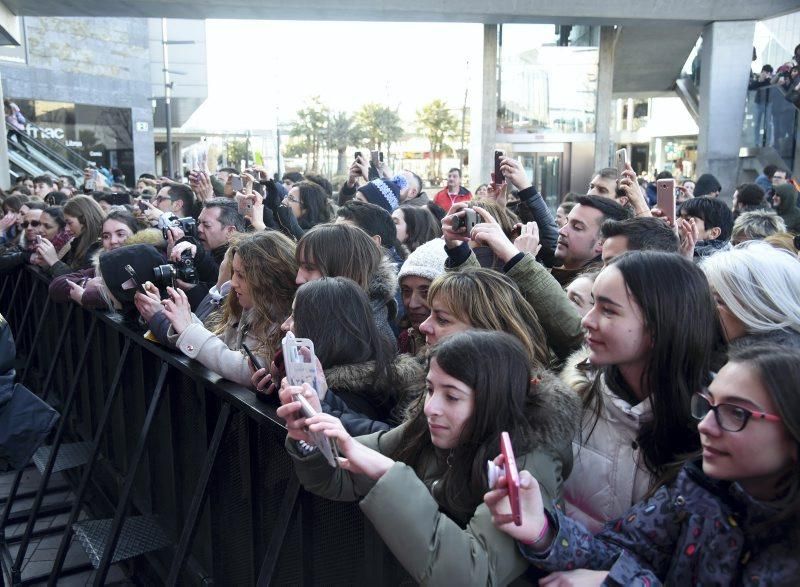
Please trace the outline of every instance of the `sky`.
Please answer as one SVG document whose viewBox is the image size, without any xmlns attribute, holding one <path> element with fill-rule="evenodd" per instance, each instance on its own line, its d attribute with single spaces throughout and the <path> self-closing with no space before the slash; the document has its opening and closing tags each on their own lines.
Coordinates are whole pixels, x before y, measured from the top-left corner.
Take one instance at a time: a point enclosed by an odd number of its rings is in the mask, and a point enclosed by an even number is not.
<svg viewBox="0 0 800 587">
<path fill-rule="evenodd" d="M 377 102 L 397 108 L 405 121 L 413 122 L 416 110 L 435 98 L 444 99 L 453 110 L 463 107 L 466 87 L 475 82 L 481 71 L 482 25 L 474 24 L 209 20 L 206 25 L 209 99 L 192 120 L 192 126 L 272 129 L 277 119 L 287 124 L 312 96 L 319 95 L 332 111 L 354 112 L 367 102 Z"/>
</svg>

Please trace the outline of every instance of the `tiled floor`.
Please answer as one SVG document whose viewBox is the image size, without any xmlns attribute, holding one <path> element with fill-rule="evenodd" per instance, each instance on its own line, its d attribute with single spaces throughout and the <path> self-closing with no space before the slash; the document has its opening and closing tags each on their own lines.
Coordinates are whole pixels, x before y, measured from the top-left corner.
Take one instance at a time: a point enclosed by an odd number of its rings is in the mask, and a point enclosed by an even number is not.
<svg viewBox="0 0 800 587">
<path fill-rule="evenodd" d="M 55 532 L 31 540 L 27 549 L 22 568 L 22 576 L 23 580 L 49 573 L 64 531 Z M 71 502 L 73 496 L 62 475 L 56 472 L 51 478 L 49 488 L 63 488 L 44 497 L 43 505 Z M 4 531 L 12 558 L 16 557 L 19 547 L 19 540 L 13 541 L 23 535 L 28 519 L 11 522 Z M 35 492 L 41 478 L 37 470 L 31 466 L 23 475 L 17 495 L 22 495 L 28 492 Z M 89 562 L 88 558 L 80 545 L 74 540 L 68 551 L 64 567 L 68 568 Z M 54 528 L 65 525 L 69 516 L 68 512 L 39 518 L 34 526 L 35 530 Z M 90 584 L 93 578 L 91 569 L 80 573 L 63 577 L 58 582 L 59 586 L 71 587 Z M 4 506 L 14 478 L 15 473 L 1 473 L 0 478 L 0 511 Z M 119 585 L 130 584 L 118 567 L 112 566 L 106 583 Z M 29 509 L 33 502 L 33 497 L 15 499 L 11 514 Z M 84 519 L 85 515 L 81 514 L 78 519 Z"/>
</svg>

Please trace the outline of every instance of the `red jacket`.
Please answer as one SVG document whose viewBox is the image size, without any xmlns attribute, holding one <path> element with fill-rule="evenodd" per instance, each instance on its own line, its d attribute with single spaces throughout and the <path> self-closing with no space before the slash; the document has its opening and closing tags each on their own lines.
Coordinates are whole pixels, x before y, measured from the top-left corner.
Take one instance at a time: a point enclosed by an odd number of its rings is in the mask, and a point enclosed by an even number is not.
<svg viewBox="0 0 800 587">
<path fill-rule="evenodd" d="M 436 194 L 434 198 L 434 203 L 441 207 L 446 212 L 448 212 L 451 206 L 456 203 L 472 200 L 472 195 L 470 191 L 463 187 L 460 188 L 459 193 L 455 196 L 450 196 L 446 187 Z"/>
</svg>

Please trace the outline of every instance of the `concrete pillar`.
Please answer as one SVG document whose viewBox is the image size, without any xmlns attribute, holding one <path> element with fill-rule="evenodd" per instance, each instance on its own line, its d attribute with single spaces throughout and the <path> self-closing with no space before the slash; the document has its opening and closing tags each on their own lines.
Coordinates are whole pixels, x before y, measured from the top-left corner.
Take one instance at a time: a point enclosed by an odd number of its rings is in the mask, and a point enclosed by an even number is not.
<svg viewBox="0 0 800 587">
<path fill-rule="evenodd" d="M 733 21 L 729 22 L 714 22 L 704 27 L 702 38 L 699 107 L 699 128 L 697 174 L 712 173 L 721 183 L 723 196 L 729 199 L 736 185 L 748 82 L 752 56 L 752 50 L 756 21 Z"/>
<path fill-rule="evenodd" d="M 9 161 L 8 157 L 7 134 L 7 129 L 4 115 L 0 119 L 0 137 L 3 137 L 0 141 L 0 188 L 7 191 L 11 186 Z M 1 104 L 4 97 L 2 86 L 2 79 L 0 79 L 0 102 Z"/>
<path fill-rule="evenodd" d="M 598 75 L 596 103 L 595 158 L 595 170 L 609 166 L 611 159 L 611 138 L 612 102 L 614 67 L 614 55 L 617 36 L 617 30 L 611 26 L 601 26 L 598 56 Z"/>
<path fill-rule="evenodd" d="M 497 127 L 497 111 L 498 107 L 497 98 L 498 74 L 497 25 L 484 25 L 483 61 L 482 74 L 480 80 L 480 86 L 473 93 L 469 158 L 470 186 L 476 187 L 482 183 L 489 183 L 494 164 L 493 160 L 496 143 Z"/>
</svg>

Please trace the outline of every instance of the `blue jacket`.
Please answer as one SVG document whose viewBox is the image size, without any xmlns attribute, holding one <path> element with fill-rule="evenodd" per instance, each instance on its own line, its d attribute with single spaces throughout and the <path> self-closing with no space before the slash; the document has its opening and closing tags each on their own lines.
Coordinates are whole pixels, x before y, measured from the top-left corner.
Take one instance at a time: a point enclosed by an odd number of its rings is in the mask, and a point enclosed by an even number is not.
<svg viewBox="0 0 800 587">
<path fill-rule="evenodd" d="M 618 585 L 785 585 L 796 584 L 800 573 L 800 538 L 798 528 L 787 522 L 779 526 L 762 524 L 776 514 L 770 505 L 756 501 L 743 492 L 737 484 L 714 480 L 704 474 L 698 461 L 685 466 L 673 484 L 659 488 L 652 497 L 636 505 L 623 517 L 609 523 L 595 536 L 559 511 L 551 521 L 555 523 L 558 531 L 550 551 L 539 555 L 526 546 L 521 546 L 523 553 L 539 569 L 554 571 L 581 568 L 610 571 L 605 584 Z"/>
</svg>

